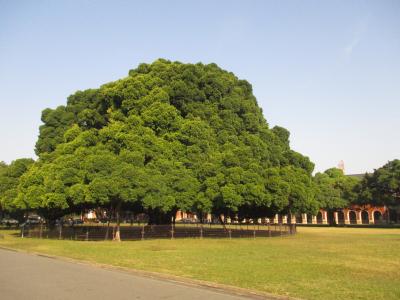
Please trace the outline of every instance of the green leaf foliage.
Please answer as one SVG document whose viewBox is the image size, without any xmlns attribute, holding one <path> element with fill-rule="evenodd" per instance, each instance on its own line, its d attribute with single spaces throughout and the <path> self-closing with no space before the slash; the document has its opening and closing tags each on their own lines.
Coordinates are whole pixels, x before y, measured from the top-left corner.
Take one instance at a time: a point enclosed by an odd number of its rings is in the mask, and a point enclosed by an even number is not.
<svg viewBox="0 0 400 300">
<path fill-rule="evenodd" d="M 396 159 L 389 162 L 380 168 L 376 169 L 372 174 L 366 174 L 358 186 L 359 196 L 358 202 L 362 204 L 371 203 L 377 205 L 396 206 L 400 206 L 400 160 Z"/>
<path fill-rule="evenodd" d="M 314 177 L 315 186 L 316 192 L 316 198 L 320 204 L 320 206 L 326 209 L 334 209 L 347 207 L 351 203 L 356 201 L 358 195 L 356 189 L 357 184 L 360 182 L 358 178 L 349 176 L 345 176 L 342 170 L 336 168 L 332 168 L 327 170 L 323 173 L 317 173 Z"/>
<path fill-rule="evenodd" d="M 308 158 L 290 149 L 289 144 L 289 132 L 280 126 L 270 129 L 254 96 L 250 84 L 213 64 L 185 64 L 160 59 L 151 64 L 142 64 L 130 71 L 128 77 L 104 85 L 99 88 L 77 92 L 69 97 L 66 106 L 44 110 L 36 149 L 39 159 L 21 180 L 17 205 L 25 208 L 68 210 L 83 207 L 129 207 L 168 219 L 179 209 L 196 212 L 202 214 L 207 212 L 233 214 L 249 217 L 266 216 L 280 211 L 301 212 L 315 211 L 317 203 L 314 198 L 314 188 L 311 176 L 314 166 Z"/>
<path fill-rule="evenodd" d="M 17 208 L 14 202 L 17 196 L 18 192 L 18 186 L 21 178 L 28 170 L 34 163 L 33 159 L 22 158 L 24 159 L 18 159 L 12 162 L 9 166 L 2 162 L 0 164 L 0 212 L 5 212 L 13 214 L 17 214 Z"/>
</svg>

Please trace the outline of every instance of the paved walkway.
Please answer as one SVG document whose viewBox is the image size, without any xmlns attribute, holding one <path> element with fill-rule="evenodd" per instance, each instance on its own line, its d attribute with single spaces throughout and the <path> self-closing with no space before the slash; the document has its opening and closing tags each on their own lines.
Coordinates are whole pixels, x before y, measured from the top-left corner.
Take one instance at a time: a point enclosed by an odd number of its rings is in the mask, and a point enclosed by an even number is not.
<svg viewBox="0 0 400 300">
<path fill-rule="evenodd" d="M 37 300 L 52 300 L 71 299 L 78 300 L 82 299 L 89 300 L 109 299 L 113 300 L 128 299 L 185 299 L 230 300 L 249 299 L 241 296 L 227 294 L 223 291 L 182 284 L 166 280 L 149 278 L 116 270 L 104 269 L 88 265 L 70 262 L 34 255 L 0 249 L 0 299 L 5 300 Z"/>
</svg>

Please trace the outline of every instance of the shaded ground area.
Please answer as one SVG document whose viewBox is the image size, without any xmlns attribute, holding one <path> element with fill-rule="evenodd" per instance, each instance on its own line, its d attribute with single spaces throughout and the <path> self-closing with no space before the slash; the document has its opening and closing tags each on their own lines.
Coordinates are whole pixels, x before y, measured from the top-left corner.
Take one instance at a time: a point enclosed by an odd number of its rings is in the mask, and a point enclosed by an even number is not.
<svg viewBox="0 0 400 300">
<path fill-rule="evenodd" d="M 244 238 L 271 237 L 291 234 L 295 234 L 296 226 L 292 224 L 274 224 L 270 225 L 240 224 L 222 226 L 217 224 L 179 224 L 175 226 L 167 225 L 120 226 L 120 236 L 123 241 L 132 240 L 188 238 Z M 25 237 L 76 240 L 97 241 L 112 240 L 114 235 L 114 228 L 100 225 L 58 226 L 51 228 L 39 225 L 33 226 L 21 227 L 21 234 Z"/>
<path fill-rule="evenodd" d="M 201 299 L 232 300 L 246 299 L 248 298 L 225 294 L 221 291 L 217 291 L 188 286 L 168 281 L 164 281 L 111 270 L 107 270 L 86 265 L 67 262 L 40 256 L 4 250 L 0 250 L 0 299 L 5 300 L 34 299 L 52 299 L 84 299 L 88 300 L 101 299 Z"/>
</svg>

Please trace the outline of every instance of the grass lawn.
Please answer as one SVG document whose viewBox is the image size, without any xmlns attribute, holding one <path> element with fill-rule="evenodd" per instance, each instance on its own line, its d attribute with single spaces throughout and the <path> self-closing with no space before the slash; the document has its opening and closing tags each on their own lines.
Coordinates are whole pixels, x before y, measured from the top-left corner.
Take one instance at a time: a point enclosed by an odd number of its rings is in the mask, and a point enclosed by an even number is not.
<svg viewBox="0 0 400 300">
<path fill-rule="evenodd" d="M 0 246 L 73 258 L 81 260 L 142 270 L 152 271 L 225 284 L 282 295 L 286 295 L 306 299 L 400 299 L 400 229 L 334 228 L 316 228 L 299 227 L 297 236 L 249 239 L 187 239 L 136 241 L 118 243 L 114 242 L 86 242 L 28 239 L 22 239 L 11 235 L 12 231 L 0 231 L 4 236 L 0 241 Z"/>
</svg>

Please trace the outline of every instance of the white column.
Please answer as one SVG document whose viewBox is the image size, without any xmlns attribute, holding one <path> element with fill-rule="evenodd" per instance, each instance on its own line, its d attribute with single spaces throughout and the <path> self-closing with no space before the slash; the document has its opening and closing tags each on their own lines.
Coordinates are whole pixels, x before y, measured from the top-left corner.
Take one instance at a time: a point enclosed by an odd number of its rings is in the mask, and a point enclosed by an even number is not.
<svg viewBox="0 0 400 300">
<path fill-rule="evenodd" d="M 291 216 L 291 224 L 296 224 L 296 216 L 297 215 L 293 214 Z"/>
<path fill-rule="evenodd" d="M 345 224 L 350 224 L 349 214 L 349 210 L 345 209 L 347 210 L 342 211 L 344 212 L 344 216 L 345 220 L 344 219 Z"/>
<path fill-rule="evenodd" d="M 339 224 L 338 216 L 338 212 L 334 212 L 334 219 L 336 224 Z"/>
<path fill-rule="evenodd" d="M 287 215 L 283 215 L 282 218 L 282 222 L 283 224 L 287 224 Z"/>
<path fill-rule="evenodd" d="M 312 224 L 317 224 L 317 217 L 316 216 L 312 216 Z"/>
<path fill-rule="evenodd" d="M 279 216 L 280 215 L 276 214 L 273 220 L 273 223 L 277 224 L 279 221 Z"/>
<path fill-rule="evenodd" d="M 362 224 L 362 218 L 361 211 L 357 211 L 356 214 L 356 224 Z"/>
<path fill-rule="evenodd" d="M 328 224 L 327 211 L 322 211 L 322 223 L 324 224 Z"/>
<path fill-rule="evenodd" d="M 302 214 L 302 224 L 307 224 L 307 214 Z"/>
<path fill-rule="evenodd" d="M 375 224 L 374 216 L 374 212 L 372 211 L 370 212 L 369 213 L 369 223 L 371 224 Z"/>
</svg>

